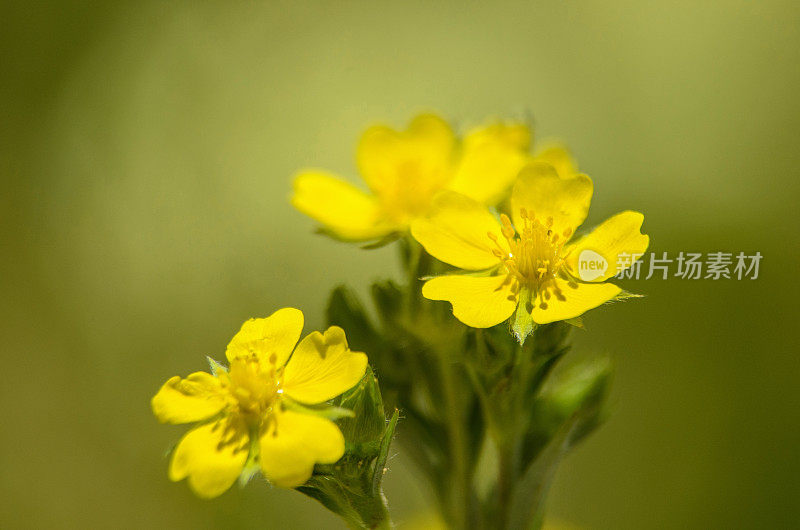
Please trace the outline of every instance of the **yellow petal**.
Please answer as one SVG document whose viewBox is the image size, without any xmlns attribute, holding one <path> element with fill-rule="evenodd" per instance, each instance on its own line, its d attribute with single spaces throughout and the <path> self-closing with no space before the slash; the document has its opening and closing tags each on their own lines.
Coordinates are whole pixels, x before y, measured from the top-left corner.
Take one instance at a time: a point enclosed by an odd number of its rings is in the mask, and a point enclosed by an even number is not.
<svg viewBox="0 0 800 530">
<path fill-rule="evenodd" d="M 279 411 L 274 414 L 260 438 L 260 463 L 263 474 L 274 485 L 286 488 L 293 488 L 301 485 L 310 478 L 315 463 L 328 464 L 336 463 L 343 455 L 345 447 L 343 435 L 336 425 L 329 420 L 317 416 L 288 411 Z"/>
<path fill-rule="evenodd" d="M 315 220 L 336 236 L 346 240 L 361 241 L 379 238 L 399 229 L 397 225 L 390 222 L 386 217 L 375 197 L 332 175 L 319 170 L 308 170 L 296 175 L 293 185 L 294 191 L 291 201 L 294 207 Z"/>
<path fill-rule="evenodd" d="M 286 362 L 302 331 L 304 320 L 303 314 L 300 310 L 292 308 L 282 308 L 266 318 L 251 319 L 246 321 L 227 346 L 226 355 L 229 361 L 239 358 L 246 358 L 254 354 L 260 361 L 278 366 L 282 366 Z"/>
<path fill-rule="evenodd" d="M 565 249 L 566 265 L 571 274 L 576 277 L 580 277 L 581 255 L 586 251 L 591 251 L 600 255 L 607 261 L 608 267 L 605 273 L 593 281 L 603 281 L 612 277 L 628 267 L 635 261 L 632 256 L 638 254 L 644 254 L 649 244 L 649 236 L 643 235 L 640 230 L 645 217 L 640 213 L 632 211 L 624 211 L 610 218 L 597 227 L 593 231 Z M 628 259 L 621 263 L 618 257 L 623 254 L 628 254 Z"/>
<path fill-rule="evenodd" d="M 501 225 L 485 206 L 466 196 L 450 191 L 442 191 L 435 197 L 430 214 L 426 217 L 414 221 L 411 226 L 412 236 L 432 255 L 440 260 L 460 268 L 470 270 L 486 269 L 498 265 L 500 259 L 493 254 L 493 249 L 502 250 L 506 255 L 509 251 L 507 243 L 501 232 Z M 488 236 L 489 231 L 497 236 L 499 247 Z"/>
<path fill-rule="evenodd" d="M 574 159 L 566 146 L 557 142 L 548 142 L 541 146 L 534 155 L 535 160 L 547 163 L 554 167 L 556 171 L 561 178 L 569 178 L 576 175 L 578 171 L 577 163 Z"/>
<path fill-rule="evenodd" d="M 178 376 L 170 378 L 161 388 L 151 401 L 152 410 L 159 421 L 163 423 L 179 424 L 199 421 L 207 419 L 221 411 L 226 403 L 225 395 L 221 392 L 220 381 L 212 375 L 205 372 L 196 372 L 183 379 Z"/>
<path fill-rule="evenodd" d="M 469 276 L 441 276 L 428 281 L 423 286 L 422 293 L 427 299 L 448 301 L 453 305 L 453 315 L 466 325 L 477 328 L 487 328 L 503 322 L 510 317 L 516 307 L 516 297 L 511 285 L 504 276 L 475 277 Z"/>
<path fill-rule="evenodd" d="M 364 353 L 349 350 L 344 331 L 335 325 L 326 330 L 324 334 L 314 331 L 301 341 L 285 368 L 283 380 L 283 390 L 286 395 L 297 401 L 308 404 L 314 404 L 329 400 L 337 396 L 356 385 L 365 373 L 367 358 Z"/>
<path fill-rule="evenodd" d="M 585 219 L 589 209 L 593 190 L 592 180 L 587 175 L 580 175 L 567 179 L 561 179 L 553 166 L 540 161 L 534 162 L 523 168 L 514 186 L 511 197 L 512 219 L 518 231 L 524 225 L 519 211 L 524 208 L 543 223 L 552 217 L 554 233 L 561 234 L 566 230 L 573 232 Z"/>
<path fill-rule="evenodd" d="M 551 289 L 549 299 L 544 299 L 545 307 L 542 306 L 542 299 L 538 298 L 533 305 L 532 318 L 538 324 L 542 324 L 574 318 L 613 299 L 622 290 L 617 286 L 609 283 L 591 284 L 574 282 L 555 278 L 556 287 L 555 291 Z"/>
<path fill-rule="evenodd" d="M 383 209 L 395 222 L 404 223 L 409 219 L 425 213 L 435 192 L 443 188 L 452 177 L 455 136 L 446 122 L 437 116 L 428 114 L 415 117 L 406 131 L 398 132 L 384 126 L 375 126 L 368 129 L 360 141 L 357 152 L 357 161 L 362 175 L 369 186 L 378 196 Z"/>
<path fill-rule="evenodd" d="M 230 415 L 215 422 L 202 425 L 188 432 L 178 444 L 173 454 L 169 469 L 169 478 L 175 482 L 187 477 L 190 488 L 199 496 L 205 498 L 213 498 L 223 493 L 236 481 L 242 470 L 249 452 L 249 438 L 247 428 L 243 421 Z"/>
<path fill-rule="evenodd" d="M 473 130 L 465 137 L 462 152 L 456 173 L 448 188 L 468 196 L 482 203 L 493 205 L 503 199 L 522 168 L 529 159 L 528 150 L 530 143 L 530 130 L 526 125 L 495 123 L 491 125 Z"/>
</svg>

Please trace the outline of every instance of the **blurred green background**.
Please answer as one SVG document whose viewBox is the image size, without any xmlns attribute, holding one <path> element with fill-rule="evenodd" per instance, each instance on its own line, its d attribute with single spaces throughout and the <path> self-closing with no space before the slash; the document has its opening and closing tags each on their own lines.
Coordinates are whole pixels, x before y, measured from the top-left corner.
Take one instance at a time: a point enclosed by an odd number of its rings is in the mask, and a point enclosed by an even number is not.
<svg viewBox="0 0 800 530">
<path fill-rule="evenodd" d="M 343 281 L 364 290 L 370 280 L 397 273 L 392 247 L 366 252 L 312 234 L 313 224 L 287 203 L 292 172 L 311 164 L 355 178 L 354 144 L 363 128 L 376 120 L 402 126 L 415 111 L 435 109 L 464 126 L 495 116 L 534 115 L 538 137 L 559 136 L 567 140 L 597 186 L 589 225 L 627 207 L 644 211 L 652 251 L 760 251 L 764 256 L 758 281 L 630 280 L 625 286 L 649 297 L 588 314 L 573 357 L 608 354 L 618 366 L 609 422 L 564 462 L 551 492 L 551 515 L 584 528 L 787 528 L 800 526 L 800 361 L 798 357 L 798 199 L 800 195 L 800 7 L 794 1 L 594 1 L 583 2 L 202 2 L 3 2 L 0 12 L 0 238 L 0 328 L 3 342 L 2 437 L 0 448 L 0 528 L 338 528 L 338 521 L 300 494 L 254 485 L 211 502 L 194 499 L 185 485 L 167 481 L 165 452 L 184 429 L 157 425 L 148 400 L 167 377 L 204 368 L 204 355 L 221 356 L 227 341 L 245 319 L 291 305 L 305 310 L 308 330 L 321 327 L 328 290 Z M 407 521 L 426 506 L 428 493 L 401 452 L 394 457 L 385 486 L 398 522 Z"/>
</svg>

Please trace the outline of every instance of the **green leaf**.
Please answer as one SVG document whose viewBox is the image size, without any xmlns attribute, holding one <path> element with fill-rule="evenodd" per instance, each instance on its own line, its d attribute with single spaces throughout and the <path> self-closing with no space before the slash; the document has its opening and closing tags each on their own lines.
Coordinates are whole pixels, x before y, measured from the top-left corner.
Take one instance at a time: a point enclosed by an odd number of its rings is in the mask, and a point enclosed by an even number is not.
<svg viewBox="0 0 800 530">
<path fill-rule="evenodd" d="M 600 425 L 604 417 L 603 406 L 608 393 L 612 372 L 610 364 L 607 360 L 587 362 L 566 372 L 553 386 L 546 389 L 537 400 L 532 414 L 531 427 L 525 439 L 521 458 L 522 477 L 515 490 L 509 522 L 509 528 L 534 528 L 541 524 L 545 496 L 558 464 L 569 449 Z"/>
<path fill-rule="evenodd" d="M 522 477 L 517 483 L 512 499 L 507 528 L 540 528 L 543 520 L 543 511 L 546 494 L 557 467 L 568 448 L 568 442 L 570 435 L 578 420 L 577 416 L 565 423 L 559 431 L 552 437 L 533 463 L 528 468 Z"/>
<path fill-rule="evenodd" d="M 390 324 L 397 319 L 402 310 L 403 304 L 403 293 L 396 283 L 390 280 L 387 280 L 382 282 L 378 282 L 372 285 L 372 297 L 379 315 L 384 325 Z"/>
<path fill-rule="evenodd" d="M 366 352 L 369 358 L 372 353 L 383 349 L 382 340 L 367 316 L 363 307 L 353 292 L 347 286 L 341 285 L 333 290 L 330 296 L 326 312 L 329 325 L 336 325 L 344 329 L 347 337 L 348 343 L 353 350 Z"/>
</svg>

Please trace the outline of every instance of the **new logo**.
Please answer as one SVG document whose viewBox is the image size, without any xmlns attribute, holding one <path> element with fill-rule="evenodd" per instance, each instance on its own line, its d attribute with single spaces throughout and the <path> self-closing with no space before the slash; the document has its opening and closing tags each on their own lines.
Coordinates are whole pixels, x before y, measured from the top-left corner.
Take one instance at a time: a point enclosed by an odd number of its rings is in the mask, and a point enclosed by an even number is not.
<svg viewBox="0 0 800 530">
<path fill-rule="evenodd" d="M 603 256 L 592 250 L 586 249 L 579 254 L 578 261 L 578 273 L 581 280 L 586 281 L 592 281 L 603 276 L 606 272 L 608 268 L 608 262 Z"/>
</svg>

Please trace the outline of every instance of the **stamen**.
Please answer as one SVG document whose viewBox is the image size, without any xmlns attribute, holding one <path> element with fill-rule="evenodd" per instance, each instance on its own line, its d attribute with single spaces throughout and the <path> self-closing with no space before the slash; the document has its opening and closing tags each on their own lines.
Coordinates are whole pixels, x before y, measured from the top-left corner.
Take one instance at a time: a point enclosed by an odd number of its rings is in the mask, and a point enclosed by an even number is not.
<svg viewBox="0 0 800 530">
<path fill-rule="evenodd" d="M 554 287 L 551 283 L 562 266 L 563 260 L 561 253 L 562 249 L 572 232 L 569 228 L 557 234 L 553 229 L 554 219 L 551 215 L 543 220 L 536 219 L 534 213 L 525 208 L 519 208 L 519 220 L 522 225 L 514 226 L 507 214 L 500 215 L 502 237 L 506 239 L 507 246 L 501 245 L 497 234 L 487 231 L 487 236 L 493 244 L 492 254 L 500 260 L 506 272 L 506 282 L 513 282 L 533 290 L 534 296 L 532 305 L 536 305 L 535 300 L 539 298 L 541 303 L 547 308 L 547 302 L 551 297 L 550 289 Z M 556 298 L 562 295 L 554 290 Z"/>
</svg>

